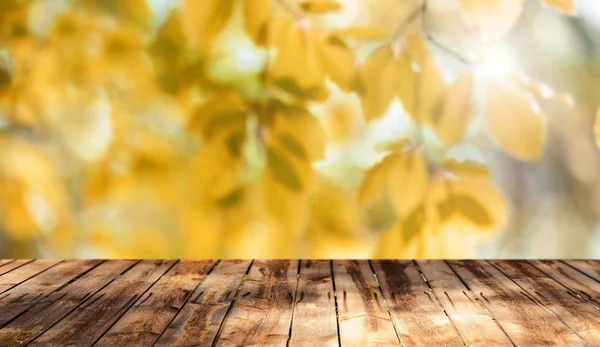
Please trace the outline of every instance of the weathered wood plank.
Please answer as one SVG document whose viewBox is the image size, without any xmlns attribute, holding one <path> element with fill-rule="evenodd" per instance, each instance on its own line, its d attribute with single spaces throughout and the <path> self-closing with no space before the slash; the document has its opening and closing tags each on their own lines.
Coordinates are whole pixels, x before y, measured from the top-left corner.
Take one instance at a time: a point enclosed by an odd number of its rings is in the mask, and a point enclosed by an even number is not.
<svg viewBox="0 0 600 347">
<path fill-rule="evenodd" d="M 273 346 L 285 346 L 288 341 L 296 290 L 298 265 L 298 260 L 255 260 L 228 317 L 226 317 L 221 334 L 217 341 L 217 346 L 262 346 L 266 345 Z"/>
<path fill-rule="evenodd" d="M 584 346 L 585 342 L 551 313 L 533 301 L 521 288 L 490 264 L 483 261 L 449 261 L 450 265 L 475 294 L 479 296 L 481 301 L 493 315 L 514 343 L 518 346 Z"/>
<path fill-rule="evenodd" d="M 537 269 L 526 262 L 522 261 L 492 261 L 506 276 L 510 278 L 530 295 L 534 301 L 536 301 L 554 313 L 561 321 L 572 329 L 588 343 L 595 346 L 600 346 L 600 312 L 596 307 L 574 296 L 568 294 L 564 287 Z"/>
<path fill-rule="evenodd" d="M 15 260 L 4 264 L 0 269 L 0 276 L 1 276 L 15 269 L 25 265 L 33 261 L 32 259 L 18 259 L 20 260 Z"/>
<path fill-rule="evenodd" d="M 472 294 L 464 285 L 452 270 L 444 261 L 438 260 L 425 260 L 417 262 L 419 268 L 427 280 L 431 289 L 437 298 L 463 339 L 467 346 L 512 346 L 512 344 L 500 327 L 496 324 L 491 316 L 486 311 L 482 304 L 476 301 Z M 396 295 L 400 294 L 396 291 Z"/>
<path fill-rule="evenodd" d="M 28 261 L 22 266 L 20 266 L 11 271 L 6 273 L 0 277 L 0 294 L 2 294 L 10 289 L 34 276 L 35 276 L 60 262 L 59 260 L 36 260 L 32 261 Z"/>
<path fill-rule="evenodd" d="M 579 295 L 582 299 L 589 300 L 593 300 L 595 303 L 600 304 L 600 286 L 598 282 L 577 270 L 559 261 L 549 260 L 531 260 L 530 263 L 531 264 L 567 288 L 569 288 L 574 295 Z"/>
<path fill-rule="evenodd" d="M 435 296 L 421 276 L 420 272 L 412 261 L 383 260 L 379 261 L 371 261 L 384 297 L 388 305 L 389 311 L 403 346 L 464 346 L 462 339 L 438 302 Z"/>
<path fill-rule="evenodd" d="M 191 296 L 188 302 L 184 306 L 159 339 L 155 346 L 208 346 L 212 344 L 224 318 L 233 300 L 243 278 L 251 264 L 251 260 L 224 260 L 218 264 Z"/>
<path fill-rule="evenodd" d="M 181 261 L 158 280 L 138 302 L 128 310 L 98 342 L 95 346 L 152 346 L 182 307 L 190 295 L 206 274 L 214 265 L 216 261 L 204 260 L 206 261 Z"/>
<path fill-rule="evenodd" d="M 368 260 L 334 260 L 334 280 L 337 298 L 340 341 L 342 346 L 400 346 L 399 341 L 389 314 L 381 297 L 381 293 L 369 264 Z"/>
<path fill-rule="evenodd" d="M 291 346 L 339 346 L 338 336 L 334 289 L 333 285 L 331 267 L 331 261 L 325 260 L 302 260 L 292 321 L 291 338 L 289 344 Z"/>
<path fill-rule="evenodd" d="M 596 260 L 565 260 L 564 262 L 589 276 L 596 280 L 600 282 L 600 261 Z"/>
<path fill-rule="evenodd" d="M 25 281 L 2 294 L 0 298 L 0 327 L 4 326 L 8 322 L 29 308 L 35 303 L 71 280 L 82 274 L 102 262 L 98 260 L 89 260 L 83 261 L 67 260 L 62 262 L 42 273 Z"/>
<path fill-rule="evenodd" d="M 26 312 L 0 330 L 0 346 L 13 346 L 25 344 L 29 342 L 38 336 L 75 309 L 89 297 L 136 263 L 136 261 L 118 260 L 110 260 L 101 264 L 66 286 L 58 289 L 40 301 Z"/>
<path fill-rule="evenodd" d="M 14 261 L 14 259 L 0 259 L 0 268 L 5 265 L 9 263 Z"/>
<path fill-rule="evenodd" d="M 32 346 L 65 345 L 90 346 L 116 322 L 122 314 L 128 310 L 134 302 L 166 272 L 174 265 L 175 261 L 146 260 L 139 263 L 109 285 L 91 297 L 82 305 L 29 344 Z"/>
</svg>

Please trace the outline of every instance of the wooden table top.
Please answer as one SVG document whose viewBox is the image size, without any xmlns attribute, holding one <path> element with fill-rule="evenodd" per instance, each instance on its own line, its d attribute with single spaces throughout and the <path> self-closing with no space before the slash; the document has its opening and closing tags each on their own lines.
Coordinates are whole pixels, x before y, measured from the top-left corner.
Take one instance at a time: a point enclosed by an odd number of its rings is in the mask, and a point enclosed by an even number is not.
<svg viewBox="0 0 600 347">
<path fill-rule="evenodd" d="M 154 346 L 427 346 L 600 346 L 600 262 L 591 260 L 475 261 L 277 260 L 141 260 L 0 260 L 0 346 Z"/>
</svg>

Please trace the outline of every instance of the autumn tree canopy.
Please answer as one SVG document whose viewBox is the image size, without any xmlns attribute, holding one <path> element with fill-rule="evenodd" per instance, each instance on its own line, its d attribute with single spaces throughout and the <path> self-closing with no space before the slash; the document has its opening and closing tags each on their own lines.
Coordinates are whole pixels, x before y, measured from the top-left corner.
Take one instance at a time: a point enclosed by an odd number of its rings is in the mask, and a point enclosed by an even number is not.
<svg viewBox="0 0 600 347">
<path fill-rule="evenodd" d="M 536 161 L 545 154 L 548 121 L 539 102 L 572 105 L 573 99 L 513 67 L 496 43 L 507 35 L 521 16 L 524 0 L 447 0 L 461 14 L 453 19 L 472 34 L 476 50 L 464 51 L 438 37 L 428 1 L 398 1 L 372 15 L 369 0 L 185 0 L 160 7 L 144 0 L 84 1 L 75 0 L 39 1 L 3 0 L 0 4 L 0 235 L 22 255 L 210 258 L 223 257 L 470 257 L 476 242 L 505 227 L 510 217 L 508 203 L 485 163 L 453 156 L 453 149 L 470 139 L 466 133 L 479 133 L 507 155 L 521 161 Z M 402 119 L 408 130 L 389 137 L 377 136 L 355 149 L 369 159 L 330 167 L 324 163 L 356 136 L 383 119 Z M 541 0 L 545 10 L 576 17 L 574 0 Z M 449 73 L 439 62 L 451 58 L 459 68 Z"/>
</svg>

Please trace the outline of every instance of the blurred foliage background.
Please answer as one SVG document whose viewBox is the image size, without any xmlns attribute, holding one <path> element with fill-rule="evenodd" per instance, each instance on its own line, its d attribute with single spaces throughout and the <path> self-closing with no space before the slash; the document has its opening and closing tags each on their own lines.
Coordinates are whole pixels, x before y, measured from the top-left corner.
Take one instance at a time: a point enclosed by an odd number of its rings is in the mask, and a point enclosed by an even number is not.
<svg viewBox="0 0 600 347">
<path fill-rule="evenodd" d="M 600 3 L 594 0 L 307 0 L 1 0 L 0 5 L 0 257 L 245 258 L 249 257 L 522 258 L 532 257 L 573 258 L 597 257 L 600 253 L 600 156 L 595 144 L 594 126 L 600 80 Z"/>
</svg>

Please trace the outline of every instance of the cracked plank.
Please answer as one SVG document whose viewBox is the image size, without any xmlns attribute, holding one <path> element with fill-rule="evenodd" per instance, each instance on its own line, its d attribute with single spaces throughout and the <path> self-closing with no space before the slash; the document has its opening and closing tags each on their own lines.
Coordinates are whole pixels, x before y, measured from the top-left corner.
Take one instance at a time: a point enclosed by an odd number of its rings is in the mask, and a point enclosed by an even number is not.
<svg viewBox="0 0 600 347">
<path fill-rule="evenodd" d="M 226 317 L 222 331 L 216 342 L 216 346 L 261 346 L 265 345 L 274 346 L 286 346 L 288 340 L 296 291 L 298 264 L 299 260 L 256 260 L 253 264 L 228 317 Z"/>
<path fill-rule="evenodd" d="M 600 346 L 600 312 L 598 308 L 574 296 L 570 295 L 562 285 L 547 276 L 542 272 L 524 261 L 490 261 L 495 265 L 507 276 L 518 285 L 526 291 L 536 300 L 552 312 L 565 324 L 573 330 L 587 342 L 592 345 Z"/>
<path fill-rule="evenodd" d="M 368 260 L 334 260 L 334 278 L 338 309 L 340 341 L 342 346 L 400 346 L 399 340 L 381 294 L 380 290 L 370 266 Z"/>
<path fill-rule="evenodd" d="M 0 330 L 0 346 L 26 344 L 38 336 L 75 309 L 89 297 L 99 290 L 128 268 L 135 264 L 135 261 L 109 260 L 101 264 L 66 286 L 60 288 L 38 302 L 31 308 Z"/>
<path fill-rule="evenodd" d="M 393 321 L 403 345 L 408 347 L 417 346 L 465 346 L 456 329 L 439 304 L 436 297 L 422 277 L 418 269 L 412 261 L 389 260 L 371 261 L 389 309 Z"/>
<path fill-rule="evenodd" d="M 144 260 L 137 264 L 103 289 L 87 299 L 84 303 L 48 330 L 31 342 L 29 346 L 65 345 L 90 346 L 96 342 L 145 291 L 149 288 L 168 270 L 174 265 L 175 261 L 151 260 Z"/>
<path fill-rule="evenodd" d="M 544 307 L 532 299 L 525 291 L 490 264 L 484 261 L 449 261 L 448 263 L 493 315 L 514 343 L 518 346 L 583 346 L 587 344 L 582 339 Z"/>
<path fill-rule="evenodd" d="M 291 338 L 289 345 L 294 347 L 315 345 L 322 346 L 338 346 L 338 338 L 336 312 L 335 300 L 331 269 L 331 262 L 327 260 L 302 260 L 294 310 L 292 322 Z"/>
<path fill-rule="evenodd" d="M 464 285 L 448 265 L 443 260 L 424 260 L 416 262 L 427 280 L 430 287 L 463 339 L 466 345 L 471 346 L 513 346 L 509 339 L 487 311 L 481 303 L 477 302 L 472 294 Z"/>
<path fill-rule="evenodd" d="M 105 335 L 99 340 L 95 346 L 152 346 L 182 307 L 189 296 L 206 274 L 214 265 L 216 261 L 184 261 L 179 262 L 156 282 L 140 300 L 125 313 Z"/>
</svg>

